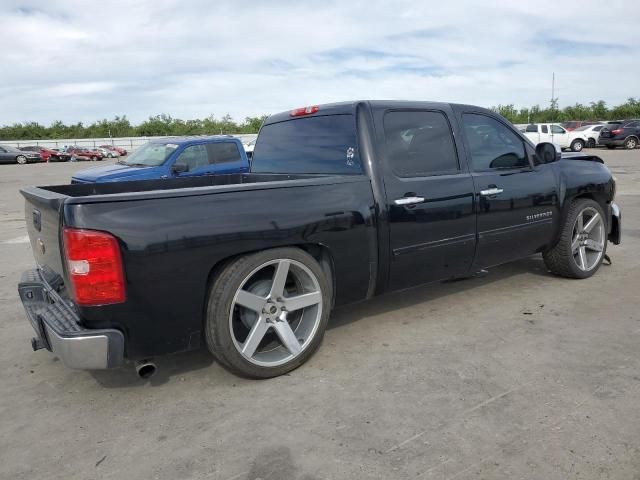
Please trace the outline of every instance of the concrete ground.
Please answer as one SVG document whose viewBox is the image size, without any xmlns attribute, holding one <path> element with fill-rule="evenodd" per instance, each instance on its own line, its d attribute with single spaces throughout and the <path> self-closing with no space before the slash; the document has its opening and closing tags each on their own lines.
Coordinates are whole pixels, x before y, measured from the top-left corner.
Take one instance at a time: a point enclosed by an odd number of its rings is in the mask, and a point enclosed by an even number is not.
<svg viewBox="0 0 640 480">
<path fill-rule="evenodd" d="M 306 365 L 288 375 L 267 381 L 249 381 L 233 376 L 214 363 L 206 351 L 159 358 L 159 373 L 149 382 L 139 381 L 131 370 L 91 372 L 68 370 L 48 351 L 31 352 L 29 341 L 32 335 L 16 293 L 20 272 L 33 266 L 29 245 L 24 242 L 23 202 L 17 191 L 23 185 L 64 183 L 82 164 L 0 165 L 0 479 L 251 479 L 273 480 L 350 479 L 640 479 L 640 159 L 640 151 L 599 151 L 618 179 L 618 200 L 623 212 L 623 244 L 609 248 L 613 266 L 604 266 L 592 279 L 577 281 L 551 277 L 538 257 L 494 269 L 484 278 L 438 284 L 389 295 L 335 312 L 321 349 Z"/>
</svg>

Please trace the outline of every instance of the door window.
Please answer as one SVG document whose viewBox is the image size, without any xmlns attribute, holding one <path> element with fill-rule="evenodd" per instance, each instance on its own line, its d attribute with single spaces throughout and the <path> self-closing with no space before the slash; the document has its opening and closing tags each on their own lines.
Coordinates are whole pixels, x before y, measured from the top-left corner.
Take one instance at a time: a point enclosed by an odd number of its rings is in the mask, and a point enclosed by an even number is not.
<svg viewBox="0 0 640 480">
<path fill-rule="evenodd" d="M 415 111 L 392 111 L 387 113 L 384 118 L 384 128 L 388 163 L 395 174 L 400 177 L 419 177 L 447 173 L 458 172 L 459 164 L 450 126 L 444 114 L 439 112 Z"/>
<path fill-rule="evenodd" d="M 537 133 L 538 131 L 538 126 L 533 124 L 526 126 L 526 132 Z"/>
<path fill-rule="evenodd" d="M 209 160 L 206 147 L 200 144 L 198 145 L 192 145 L 187 147 L 179 156 L 175 163 L 180 164 L 185 164 L 189 167 L 189 171 L 209 165 Z"/>
<path fill-rule="evenodd" d="M 542 133 L 548 134 L 548 129 L 547 125 L 542 125 L 541 128 Z"/>
<path fill-rule="evenodd" d="M 529 163 L 525 153 L 524 145 L 521 138 L 499 121 L 485 115 L 477 114 L 463 114 L 463 121 L 465 132 L 470 149 L 472 163 L 474 171 L 483 171 L 495 169 L 503 169 L 528 167 Z"/>
<path fill-rule="evenodd" d="M 220 164 L 224 163 L 237 162 L 241 160 L 240 154 L 236 143 L 228 142 L 224 143 L 211 143 L 206 145 L 206 149 L 208 154 L 209 163 L 214 164 Z"/>
<path fill-rule="evenodd" d="M 593 131 L 597 132 L 601 130 L 604 127 L 602 126 L 595 126 L 593 129 Z"/>
<path fill-rule="evenodd" d="M 552 134 L 565 134 L 566 132 L 567 131 L 563 128 L 557 125 L 551 125 L 551 130 Z"/>
</svg>

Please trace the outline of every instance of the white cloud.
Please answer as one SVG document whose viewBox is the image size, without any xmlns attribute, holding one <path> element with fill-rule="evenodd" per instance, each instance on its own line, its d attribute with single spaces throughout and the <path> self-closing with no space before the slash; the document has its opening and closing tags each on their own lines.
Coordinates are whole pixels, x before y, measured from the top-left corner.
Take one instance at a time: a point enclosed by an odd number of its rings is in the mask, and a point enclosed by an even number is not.
<svg viewBox="0 0 640 480">
<path fill-rule="evenodd" d="M 555 72 L 560 105 L 603 99 L 612 105 L 639 94 L 640 64 L 631 60 L 640 41 L 640 30 L 634 17 L 618 14 L 625 4 L 610 0 L 606 9 L 600 0 L 531 2 L 467 1 L 450 2 L 380 1 L 264 2 L 231 0 L 179 2 L 164 1 L 87 3 L 76 0 L 35 1 L 27 5 L 10 0 L 0 6 L 0 99 L 0 124 L 31 120 L 47 123 L 55 119 L 84 122 L 125 114 L 136 123 L 152 114 L 167 113 L 184 119 L 229 113 L 236 118 L 284 110 L 301 105 L 362 98 L 414 99 L 468 102 L 484 106 L 511 103 L 521 106 L 549 102 L 551 72 Z"/>
</svg>

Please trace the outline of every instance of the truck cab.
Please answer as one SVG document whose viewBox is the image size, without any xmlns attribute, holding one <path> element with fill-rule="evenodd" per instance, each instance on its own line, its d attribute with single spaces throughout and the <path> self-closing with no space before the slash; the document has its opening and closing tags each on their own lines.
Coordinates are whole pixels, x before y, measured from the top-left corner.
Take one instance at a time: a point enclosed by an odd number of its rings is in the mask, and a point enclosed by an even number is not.
<svg viewBox="0 0 640 480">
<path fill-rule="evenodd" d="M 118 160 L 115 164 L 92 168 L 77 172 L 72 178 L 72 183 L 99 183 L 141 180 L 166 179 L 172 178 L 218 174 L 243 173 L 249 171 L 249 162 L 241 142 L 236 138 L 229 136 L 211 136 L 207 137 L 175 137 L 152 140 L 135 151 L 125 159 Z"/>
</svg>

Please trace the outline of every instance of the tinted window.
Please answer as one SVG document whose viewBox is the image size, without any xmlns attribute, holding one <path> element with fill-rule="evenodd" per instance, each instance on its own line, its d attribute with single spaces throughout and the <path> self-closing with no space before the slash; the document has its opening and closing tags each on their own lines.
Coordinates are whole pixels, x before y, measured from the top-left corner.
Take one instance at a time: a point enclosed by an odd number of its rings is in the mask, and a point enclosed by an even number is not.
<svg viewBox="0 0 640 480">
<path fill-rule="evenodd" d="M 341 115 L 321 116 L 290 120 L 264 126 L 259 133 L 252 159 L 252 172 L 273 173 L 315 173 L 360 174 L 361 170 L 356 138 L 355 121 L 352 114 Z"/>
<path fill-rule="evenodd" d="M 211 143 L 206 145 L 206 149 L 208 154 L 209 163 L 215 164 L 240 161 L 241 159 L 237 144 L 228 142 L 226 143 Z"/>
<path fill-rule="evenodd" d="M 565 134 L 566 132 L 563 128 L 557 125 L 551 125 L 551 132 L 554 134 Z"/>
<path fill-rule="evenodd" d="M 528 125 L 526 128 L 526 132 L 538 132 L 538 126 L 536 125 Z"/>
<path fill-rule="evenodd" d="M 518 168 L 530 166 L 525 154 L 524 144 L 520 137 L 500 122 L 488 116 L 476 114 L 463 114 L 463 122 L 466 136 L 469 144 L 473 167 L 475 171 L 506 168 Z"/>
<path fill-rule="evenodd" d="M 436 112 L 396 111 L 387 113 L 384 118 L 384 127 L 388 161 L 394 173 L 401 177 L 408 177 L 425 176 L 437 173 L 453 172 L 458 170 L 458 161 L 449 124 L 446 118 L 442 113 Z"/>
<path fill-rule="evenodd" d="M 548 133 L 548 129 L 547 125 L 542 125 L 541 128 L 542 133 Z"/>
<path fill-rule="evenodd" d="M 199 168 L 204 167 L 209 165 L 209 161 L 206 145 L 198 144 L 200 145 L 193 145 L 186 147 L 176 160 L 175 163 L 184 164 L 188 165 L 190 171 Z"/>
<path fill-rule="evenodd" d="M 640 122 L 632 122 L 624 126 L 624 128 L 638 128 L 636 127 L 640 126 Z"/>
<path fill-rule="evenodd" d="M 597 126 L 596 125 L 593 129 L 593 131 L 597 131 L 596 132 L 601 130 L 604 127 L 601 125 Z"/>
</svg>

